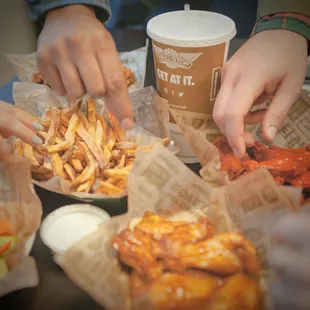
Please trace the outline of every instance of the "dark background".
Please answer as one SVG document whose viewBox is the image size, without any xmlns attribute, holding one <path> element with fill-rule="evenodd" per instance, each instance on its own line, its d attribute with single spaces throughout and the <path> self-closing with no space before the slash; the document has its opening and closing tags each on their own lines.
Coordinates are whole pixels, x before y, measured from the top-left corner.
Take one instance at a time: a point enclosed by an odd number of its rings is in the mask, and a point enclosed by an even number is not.
<svg viewBox="0 0 310 310">
<path fill-rule="evenodd" d="M 123 28 L 144 29 L 148 20 L 155 15 L 169 11 L 178 10 L 183 9 L 185 3 L 189 3 L 192 9 L 207 10 L 223 14 L 233 19 L 236 24 L 238 33 L 236 37 L 245 38 L 249 37 L 256 20 L 258 0 L 189 0 L 185 1 L 179 0 L 168 0 L 164 1 L 160 0 L 154 1 L 147 1 L 154 3 L 155 1 L 158 6 L 153 12 L 150 12 L 146 6 L 139 0 L 111 0 L 112 18 L 108 24 L 109 29 L 118 28 Z"/>
</svg>

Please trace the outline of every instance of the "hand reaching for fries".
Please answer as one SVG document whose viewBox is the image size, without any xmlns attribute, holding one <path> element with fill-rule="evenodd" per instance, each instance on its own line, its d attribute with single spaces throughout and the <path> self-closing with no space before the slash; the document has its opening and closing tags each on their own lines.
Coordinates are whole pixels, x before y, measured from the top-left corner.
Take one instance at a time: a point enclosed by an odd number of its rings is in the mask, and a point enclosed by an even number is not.
<svg viewBox="0 0 310 310">
<path fill-rule="evenodd" d="M 126 130 L 130 129 L 133 124 L 133 119 L 131 105 L 125 80 L 123 70 L 113 38 L 101 22 L 97 19 L 93 8 L 82 5 L 69 5 L 64 7 L 53 10 L 47 13 L 43 30 L 39 37 L 37 51 L 38 62 L 39 68 L 49 85 L 61 95 L 68 95 L 69 101 L 72 104 L 76 99 L 82 97 L 86 92 L 92 96 L 104 96 L 106 104 L 113 115 L 115 115 L 120 122 L 120 126 Z"/>
<path fill-rule="evenodd" d="M 45 129 L 34 117 L 33 117 L 21 109 L 17 108 L 10 104 L 0 100 L 0 159 L 11 154 L 11 150 L 9 146 L 4 139 L 14 136 L 21 139 L 21 140 L 30 145 L 41 145 L 44 143 L 41 139 L 36 133 L 36 131 Z"/>
</svg>

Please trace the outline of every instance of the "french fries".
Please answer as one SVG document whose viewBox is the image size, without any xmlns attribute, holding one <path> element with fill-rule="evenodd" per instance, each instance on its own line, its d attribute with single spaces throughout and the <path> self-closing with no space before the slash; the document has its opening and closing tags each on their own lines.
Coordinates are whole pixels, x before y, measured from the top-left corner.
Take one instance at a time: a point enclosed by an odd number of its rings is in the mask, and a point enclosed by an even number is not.
<svg viewBox="0 0 310 310">
<path fill-rule="evenodd" d="M 108 112 L 108 119 L 97 113 L 94 100 L 88 99 L 86 116 L 80 109 L 80 105 L 76 104 L 73 108 L 60 110 L 52 106 L 39 121 L 46 129 L 37 133 L 44 141 L 43 146 L 33 146 L 26 144 L 18 139 L 11 143 L 12 153 L 28 158 L 31 164 L 33 178 L 38 181 L 47 181 L 56 176 L 67 181 L 70 192 L 78 192 L 111 195 L 120 195 L 127 189 L 127 178 L 138 150 L 150 151 L 155 145 L 139 146 L 135 143 L 126 141 L 124 131 L 120 128 L 119 123 L 114 115 Z M 163 139 L 160 143 L 167 147 L 170 143 L 170 139 Z"/>
</svg>

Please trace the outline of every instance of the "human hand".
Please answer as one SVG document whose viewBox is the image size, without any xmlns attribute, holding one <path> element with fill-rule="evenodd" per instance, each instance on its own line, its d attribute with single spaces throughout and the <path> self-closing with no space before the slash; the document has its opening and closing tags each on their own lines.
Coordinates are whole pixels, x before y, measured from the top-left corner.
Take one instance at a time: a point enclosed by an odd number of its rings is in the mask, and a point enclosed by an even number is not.
<svg viewBox="0 0 310 310">
<path fill-rule="evenodd" d="M 115 43 L 112 37 L 105 27 L 96 17 L 93 9 L 83 5 L 69 5 L 49 12 L 46 17 L 44 28 L 38 39 L 37 55 L 39 68 L 49 85 L 61 95 L 68 95 L 69 102 L 73 102 L 78 98 L 82 97 L 86 92 L 92 96 L 104 96 L 107 105 L 110 111 L 118 118 L 123 129 L 130 129 L 133 123 L 133 119 L 131 105 L 125 80 L 122 71 L 121 65 Z"/>
<path fill-rule="evenodd" d="M 270 292 L 275 310 L 306 310 L 310 309 L 310 261 L 309 257 L 310 253 L 310 216 L 303 214 L 292 214 L 281 221 L 275 229 L 273 237 L 274 239 L 274 247 L 269 258 L 269 264 L 276 274 L 276 280 L 270 285 Z"/>
<path fill-rule="evenodd" d="M 246 146 L 251 146 L 254 142 L 253 136 L 249 133 L 244 132 L 244 125 L 257 123 L 262 121 L 262 132 L 265 139 L 271 142 L 275 137 L 277 132 L 280 128 L 290 109 L 300 93 L 307 69 L 307 40 L 299 34 L 285 30 L 268 30 L 257 34 L 248 40 L 224 66 L 222 76 L 222 84 L 215 105 L 213 115 L 215 121 L 224 135 L 226 135 L 231 146 L 237 156 L 241 157 L 245 154 Z M 274 98 L 267 110 L 262 110 L 255 112 L 249 113 L 253 105 L 260 105 L 270 98 Z"/>
<path fill-rule="evenodd" d="M 12 136 L 19 138 L 28 144 L 35 145 L 42 145 L 43 141 L 36 135 L 36 130 L 44 130 L 44 127 L 31 116 L 24 111 L 9 104 L 3 101 L 0 101 L 0 159 L 11 154 L 10 146 L 3 140 Z"/>
</svg>

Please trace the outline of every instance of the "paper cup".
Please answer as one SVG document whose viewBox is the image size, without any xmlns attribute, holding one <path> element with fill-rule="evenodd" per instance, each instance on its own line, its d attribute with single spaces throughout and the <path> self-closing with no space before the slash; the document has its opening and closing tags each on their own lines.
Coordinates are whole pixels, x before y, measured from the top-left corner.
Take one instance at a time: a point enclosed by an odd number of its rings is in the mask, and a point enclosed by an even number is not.
<svg viewBox="0 0 310 310">
<path fill-rule="evenodd" d="M 187 4 L 185 10 L 166 13 L 155 17 L 148 22 L 147 32 L 152 40 L 157 86 L 158 91 L 161 96 L 169 101 L 170 108 L 176 110 L 180 113 L 182 123 L 193 127 L 198 130 L 202 128 L 217 128 L 212 118 L 213 106 L 220 87 L 220 80 L 223 63 L 227 60 L 229 42 L 236 34 L 235 23 L 229 18 L 220 14 L 204 11 L 190 10 Z M 170 128 L 172 138 L 181 149 L 178 155 L 185 163 L 198 162 L 188 143 L 180 136 L 181 132 L 172 117 L 170 117 Z"/>
</svg>

